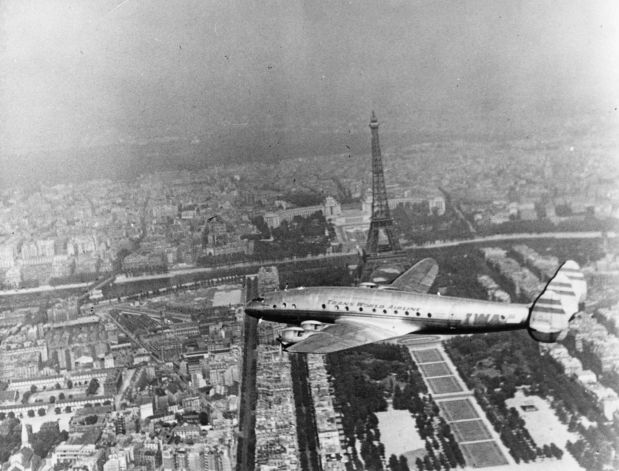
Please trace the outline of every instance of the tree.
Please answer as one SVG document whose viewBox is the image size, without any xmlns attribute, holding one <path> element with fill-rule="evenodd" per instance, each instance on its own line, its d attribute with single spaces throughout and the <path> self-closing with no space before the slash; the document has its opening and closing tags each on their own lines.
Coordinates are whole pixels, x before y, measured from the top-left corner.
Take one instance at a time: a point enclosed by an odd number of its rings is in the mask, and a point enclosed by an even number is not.
<svg viewBox="0 0 619 471">
<path fill-rule="evenodd" d="M 88 386 L 86 391 L 86 395 L 95 395 L 97 392 L 99 388 L 99 382 L 97 378 L 92 378 Z"/>
<path fill-rule="evenodd" d="M 22 426 L 17 420 L 11 420 L 4 424 L 3 424 L 6 428 L 6 434 L 0 441 L 0 462 L 8 462 L 9 458 L 19 446 L 21 442 L 20 435 L 21 437 L 20 430 Z"/>
<path fill-rule="evenodd" d="M 48 428 L 48 429 L 39 431 L 38 433 L 34 434 L 31 440 L 32 449 L 39 457 L 45 458 L 51 449 L 52 449 L 58 444 L 68 438 L 68 432 L 59 430 L 56 428 Z"/>
<path fill-rule="evenodd" d="M 55 403 L 56 401 L 56 397 L 52 395 L 51 397 L 50 395 L 49 402 L 51 403 Z"/>
<path fill-rule="evenodd" d="M 38 411 L 38 415 L 40 416 L 44 416 L 46 413 L 46 409 L 43 408 L 39 408 Z"/>
<path fill-rule="evenodd" d="M 72 410 L 71 406 L 66 406 L 65 408 L 65 412 L 68 413 L 70 413 Z"/>
<path fill-rule="evenodd" d="M 563 452 L 553 441 L 550 445 L 550 449 L 553 456 L 554 456 L 558 459 L 561 459 Z"/>
<path fill-rule="evenodd" d="M 90 415 L 85 418 L 84 421 L 86 425 L 92 425 L 98 422 L 98 417 L 95 415 Z"/>
<path fill-rule="evenodd" d="M 400 455 L 399 460 L 400 471 L 410 471 L 410 469 L 408 465 L 408 461 L 406 457 L 402 455 Z"/>
<path fill-rule="evenodd" d="M 385 448 L 383 443 L 381 442 L 379 442 L 378 447 L 378 451 L 381 457 L 385 458 Z"/>
<path fill-rule="evenodd" d="M 1 421 L 5 420 L 6 416 L 7 415 L 3 412 L 0 412 L 0 421 Z"/>
<path fill-rule="evenodd" d="M 199 421 L 200 425 L 204 425 L 202 426 L 208 425 L 209 421 L 209 419 L 208 415 L 206 411 L 200 411 L 199 416 Z"/>
<path fill-rule="evenodd" d="M 393 397 L 392 405 L 394 409 L 401 409 L 406 408 L 405 403 L 402 396 L 402 392 L 399 386 L 396 384 Z"/>
<path fill-rule="evenodd" d="M 30 390 L 30 391 L 33 395 L 37 390 L 37 386 L 34 384 L 32 384 Z"/>
<path fill-rule="evenodd" d="M 35 414 L 34 410 L 30 409 L 29 411 L 28 409 L 27 415 L 32 418 L 33 416 L 34 418 Z"/>
<path fill-rule="evenodd" d="M 55 407 L 54 412 L 55 410 L 55 414 L 60 414 L 61 412 L 61 408 L 59 407 Z"/>
<path fill-rule="evenodd" d="M 65 399 L 65 395 L 62 391 L 61 393 L 59 393 L 58 398 L 59 400 L 63 400 Z"/>
<path fill-rule="evenodd" d="M 25 391 L 22 396 L 21 402 L 23 403 L 21 404 L 27 404 L 32 393 L 29 391 Z"/>
<path fill-rule="evenodd" d="M 389 459 L 389 469 L 392 471 L 400 471 L 399 461 L 398 460 L 396 455 L 392 453 Z"/>
<path fill-rule="evenodd" d="M 444 469 L 449 470 L 450 468 L 450 467 L 446 458 L 444 454 L 440 452 L 439 457 L 439 461 L 441 465 Z"/>
<path fill-rule="evenodd" d="M 71 379 L 70 378 L 67 382 L 67 387 L 68 389 L 72 389 L 73 387 L 73 383 Z"/>
<path fill-rule="evenodd" d="M 576 416 L 577 415 L 572 415 L 571 419 L 569 421 L 568 427 L 568 431 L 572 432 L 576 431 L 578 424 L 578 420 Z M 561 409 L 564 415 L 565 415 L 565 412 Z M 557 410 L 557 414 L 558 416 L 558 412 Z M 564 422 L 564 420 L 561 421 Z"/>
</svg>

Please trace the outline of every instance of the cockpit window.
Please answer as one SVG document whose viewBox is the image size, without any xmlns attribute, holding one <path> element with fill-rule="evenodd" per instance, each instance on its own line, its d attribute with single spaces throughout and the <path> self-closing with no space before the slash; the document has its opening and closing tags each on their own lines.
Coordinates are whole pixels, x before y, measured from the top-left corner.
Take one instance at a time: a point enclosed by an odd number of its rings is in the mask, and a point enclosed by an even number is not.
<svg viewBox="0 0 619 471">
<path fill-rule="evenodd" d="M 256 297 L 251 300 L 251 302 L 260 302 L 260 303 L 264 302 L 264 298 L 262 297 Z"/>
</svg>

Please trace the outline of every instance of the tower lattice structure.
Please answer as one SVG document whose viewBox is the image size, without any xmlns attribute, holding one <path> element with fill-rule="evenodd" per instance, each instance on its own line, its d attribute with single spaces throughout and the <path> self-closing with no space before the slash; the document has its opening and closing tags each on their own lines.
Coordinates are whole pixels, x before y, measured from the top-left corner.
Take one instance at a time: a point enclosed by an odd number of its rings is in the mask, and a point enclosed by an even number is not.
<svg viewBox="0 0 619 471">
<path fill-rule="evenodd" d="M 366 244 L 366 255 L 374 256 L 381 252 L 394 252 L 400 250 L 399 241 L 394 235 L 393 226 L 393 221 L 390 214 L 385 183 L 378 131 L 379 125 L 378 121 L 374 112 L 372 112 L 371 118 L 369 126 L 371 130 L 372 168 L 372 188 L 373 192 L 372 211 L 371 221 Z M 382 244 L 378 245 L 381 233 L 385 236 L 382 239 Z"/>
</svg>

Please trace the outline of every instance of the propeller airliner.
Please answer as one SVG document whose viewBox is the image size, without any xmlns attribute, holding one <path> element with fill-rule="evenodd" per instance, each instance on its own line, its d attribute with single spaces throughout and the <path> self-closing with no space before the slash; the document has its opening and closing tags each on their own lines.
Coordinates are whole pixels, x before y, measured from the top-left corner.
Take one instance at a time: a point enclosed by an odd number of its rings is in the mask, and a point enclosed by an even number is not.
<svg viewBox="0 0 619 471">
<path fill-rule="evenodd" d="M 279 341 L 287 351 L 302 353 L 328 353 L 408 335 L 441 334 L 464 334 L 527 329 L 532 338 L 540 342 L 554 342 L 566 336 L 569 322 L 579 310 L 579 305 L 585 300 L 587 288 L 584 276 L 576 262 L 567 260 L 557 271 L 532 304 L 514 304 L 428 294 L 438 272 L 438 265 L 432 258 L 425 258 L 397 278 L 389 285 L 378 286 L 372 283 L 363 283 L 357 287 L 309 287 L 272 292 L 249 301 L 244 309 L 247 314 L 256 318 L 293 325 L 282 330 Z"/>
</svg>

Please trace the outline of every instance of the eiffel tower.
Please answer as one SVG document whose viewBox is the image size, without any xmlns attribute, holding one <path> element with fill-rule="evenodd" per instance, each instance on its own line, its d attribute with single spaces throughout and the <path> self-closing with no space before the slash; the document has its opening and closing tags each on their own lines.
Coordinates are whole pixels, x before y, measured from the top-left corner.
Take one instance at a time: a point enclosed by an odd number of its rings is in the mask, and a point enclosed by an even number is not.
<svg viewBox="0 0 619 471">
<path fill-rule="evenodd" d="M 370 124 L 371 134 L 372 164 L 372 197 L 373 195 L 371 223 L 366 244 L 366 253 L 371 256 L 376 256 L 380 252 L 392 252 L 400 249 L 399 243 L 393 232 L 393 222 L 390 215 L 385 183 L 378 131 L 379 125 L 378 121 L 374 112 L 372 112 Z"/>
<path fill-rule="evenodd" d="M 382 265 L 407 265 L 408 261 L 405 252 L 401 251 L 398 239 L 394 234 L 393 225 L 387 197 L 378 131 L 379 125 L 376 115 L 373 111 L 369 126 L 371 131 L 372 167 L 372 216 L 366 244 L 364 264 L 361 279 L 366 281 L 373 270 Z"/>
</svg>

